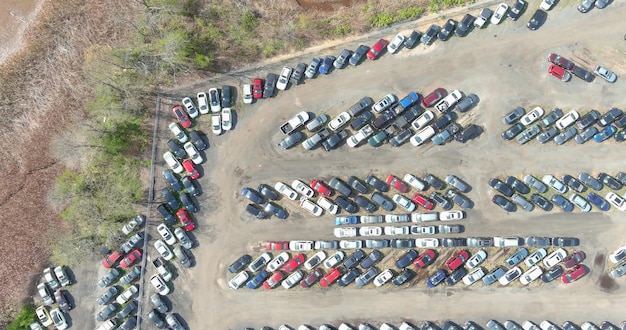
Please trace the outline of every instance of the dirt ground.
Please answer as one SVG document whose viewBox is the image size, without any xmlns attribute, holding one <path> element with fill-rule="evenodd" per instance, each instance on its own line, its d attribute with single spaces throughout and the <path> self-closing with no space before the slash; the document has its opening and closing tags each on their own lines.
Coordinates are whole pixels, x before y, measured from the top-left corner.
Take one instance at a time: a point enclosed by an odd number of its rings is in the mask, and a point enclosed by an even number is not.
<svg viewBox="0 0 626 330">
<path fill-rule="evenodd" d="M 523 146 L 501 140 L 500 132 L 506 128 L 500 121 L 502 115 L 516 106 L 553 108 L 604 111 L 614 106 L 625 108 L 622 99 L 626 84 L 622 78 L 612 85 L 600 79 L 588 84 L 574 77 L 570 83 L 563 83 L 548 75 L 546 54 L 556 52 L 591 70 L 598 64 L 606 65 L 620 77 L 626 76 L 624 35 L 626 4 L 618 2 L 603 10 L 595 9 L 584 15 L 578 12 L 574 1 L 562 1 L 550 12 L 547 23 L 538 31 L 530 32 L 525 25 L 540 2 L 533 0 L 518 22 L 506 20 L 500 25 L 473 32 L 466 38 L 453 37 L 450 41 L 384 55 L 381 59 L 319 77 L 279 94 L 273 100 L 261 100 L 250 106 L 236 108 L 236 123 L 233 131 L 218 137 L 211 136 L 207 116 L 199 127 L 209 135 L 210 145 L 201 182 L 204 193 L 199 199 L 202 210 L 195 217 L 199 229 L 193 231 L 199 245 L 192 250 L 197 264 L 189 270 L 180 269 L 169 300 L 190 329 L 237 329 L 288 324 L 296 328 L 302 322 L 310 325 L 369 322 L 373 324 L 451 320 L 462 323 L 470 319 L 482 324 L 491 319 L 541 322 L 545 318 L 557 323 L 610 320 L 617 324 L 622 321 L 623 313 L 617 306 L 626 296 L 619 280 L 607 291 L 602 285 L 605 255 L 624 243 L 625 215 L 614 211 L 588 214 L 533 211 L 508 214 L 491 203 L 487 180 L 493 176 L 532 174 L 576 174 L 581 171 L 617 173 L 624 170 L 620 152 L 623 148 L 613 141 L 580 145 L 570 142 L 563 146 L 532 143 Z M 239 194 L 242 187 L 300 179 L 377 175 L 413 173 L 420 176 L 427 172 L 438 175 L 457 174 L 475 188 L 467 195 L 477 204 L 464 223 L 466 230 L 461 236 L 578 236 L 592 272 L 585 279 L 570 285 L 557 284 L 536 288 L 460 287 L 429 290 L 418 287 L 400 290 L 388 286 L 378 290 L 359 290 L 354 287 L 287 291 L 281 288 L 271 291 L 229 290 L 227 266 L 244 252 L 258 255 L 260 241 L 333 239 L 334 217 L 327 215 L 313 219 L 291 202 L 279 201 L 290 213 L 288 220 L 253 221 L 243 211 L 246 203 Z M 278 129 L 281 123 L 302 110 L 333 117 L 367 94 L 376 100 L 388 93 L 403 95 L 412 90 L 424 95 L 437 87 L 477 94 L 482 99 L 477 108 L 459 117 L 460 124 L 475 123 L 483 126 L 484 132 L 479 138 L 464 145 L 453 143 L 438 147 L 430 144 L 417 148 L 408 145 L 392 149 L 388 144 L 376 149 L 367 146 L 351 149 L 345 146 L 329 153 L 322 150 L 305 151 L 299 146 L 285 152 L 275 146 L 283 138 Z M 390 39 L 397 33 L 417 29 L 425 31 L 432 22 L 441 24 L 448 18 L 461 19 L 463 11 L 429 18 L 342 44 L 315 54 L 304 54 L 285 63 L 269 64 L 255 71 L 234 73 L 225 79 L 194 84 L 197 88 L 184 90 L 188 94 L 226 83 L 239 86 L 241 82 L 257 76 L 264 77 L 268 70 L 279 72 L 282 65 L 309 61 L 312 56 L 336 55 L 345 47 L 353 49 L 361 43 L 372 45 L 381 35 Z M 94 307 L 75 314 L 93 321 Z M 160 136 L 167 137 L 169 132 L 162 130 Z M 148 276 L 155 271 L 149 267 Z"/>
</svg>

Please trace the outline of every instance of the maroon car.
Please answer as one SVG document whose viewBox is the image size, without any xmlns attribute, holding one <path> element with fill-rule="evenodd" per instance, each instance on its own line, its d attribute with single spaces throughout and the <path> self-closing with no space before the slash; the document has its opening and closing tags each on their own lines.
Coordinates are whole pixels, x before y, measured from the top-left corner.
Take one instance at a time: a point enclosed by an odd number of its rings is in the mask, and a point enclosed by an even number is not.
<svg viewBox="0 0 626 330">
<path fill-rule="evenodd" d="M 432 107 L 433 106 L 443 98 L 447 93 L 443 88 L 438 88 L 426 96 L 422 99 L 421 103 L 424 108 Z"/>
<path fill-rule="evenodd" d="M 584 252 L 582 251 L 577 251 L 563 259 L 562 263 L 563 263 L 566 268 L 570 268 L 578 264 L 584 260 L 586 256 Z"/>
<path fill-rule="evenodd" d="M 323 272 L 320 267 L 315 269 L 315 270 L 303 279 L 300 283 L 301 287 L 305 288 L 309 288 L 311 286 L 316 282 L 323 276 Z"/>
<path fill-rule="evenodd" d="M 561 67 L 567 70 L 572 70 L 574 67 L 574 63 L 567 59 L 557 54 L 553 53 L 552 53 L 548 55 L 548 61 Z"/>
</svg>

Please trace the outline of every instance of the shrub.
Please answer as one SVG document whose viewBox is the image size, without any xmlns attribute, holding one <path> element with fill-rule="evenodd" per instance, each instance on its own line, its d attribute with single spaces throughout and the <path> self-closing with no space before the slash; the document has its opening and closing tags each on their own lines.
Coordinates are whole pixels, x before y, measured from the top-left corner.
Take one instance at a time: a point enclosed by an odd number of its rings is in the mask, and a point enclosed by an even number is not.
<svg viewBox="0 0 626 330">
<path fill-rule="evenodd" d="M 391 25 L 391 24 L 395 22 L 394 16 L 390 13 L 386 12 L 382 12 L 374 14 L 370 20 L 370 24 L 374 27 L 379 28 L 387 27 Z"/>
<path fill-rule="evenodd" d="M 409 20 L 418 18 L 424 11 L 426 10 L 422 7 L 409 6 L 409 7 L 402 8 L 398 13 L 398 15 L 399 19 L 404 20 Z"/>
<path fill-rule="evenodd" d="M 29 303 L 23 306 L 17 316 L 12 322 L 8 324 L 6 330 L 18 330 L 29 329 L 29 325 L 36 320 L 36 316 L 35 309 L 34 305 Z"/>
</svg>

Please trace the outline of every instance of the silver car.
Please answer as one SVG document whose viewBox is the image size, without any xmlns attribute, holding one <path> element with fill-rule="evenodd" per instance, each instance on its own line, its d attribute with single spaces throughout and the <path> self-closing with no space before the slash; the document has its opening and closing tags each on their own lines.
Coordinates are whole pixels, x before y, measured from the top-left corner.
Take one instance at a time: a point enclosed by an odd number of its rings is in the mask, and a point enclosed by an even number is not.
<svg viewBox="0 0 626 330">
<path fill-rule="evenodd" d="M 590 212 L 591 210 L 591 206 L 586 200 L 586 199 L 578 194 L 572 194 L 569 199 L 572 203 L 578 207 L 584 212 Z"/>
<path fill-rule="evenodd" d="M 525 184 L 536 190 L 540 193 L 544 193 L 547 192 L 547 188 L 545 184 L 533 176 L 531 175 L 526 175 L 523 180 Z"/>
<path fill-rule="evenodd" d="M 513 202 L 517 204 L 523 209 L 528 212 L 532 211 L 534 209 L 534 205 L 524 197 L 518 194 L 513 194 L 512 198 Z"/>
</svg>

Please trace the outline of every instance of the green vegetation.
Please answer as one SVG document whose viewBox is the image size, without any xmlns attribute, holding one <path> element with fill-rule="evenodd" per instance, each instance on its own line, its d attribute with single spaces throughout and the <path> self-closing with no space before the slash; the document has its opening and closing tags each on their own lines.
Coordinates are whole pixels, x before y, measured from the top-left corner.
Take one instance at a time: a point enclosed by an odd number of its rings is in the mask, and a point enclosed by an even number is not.
<svg viewBox="0 0 626 330">
<path fill-rule="evenodd" d="M 13 321 L 6 326 L 6 330 L 20 330 L 29 329 L 29 325 L 36 320 L 36 316 L 35 309 L 34 305 L 30 304 L 27 304 L 22 307 L 17 316 Z"/>
</svg>

